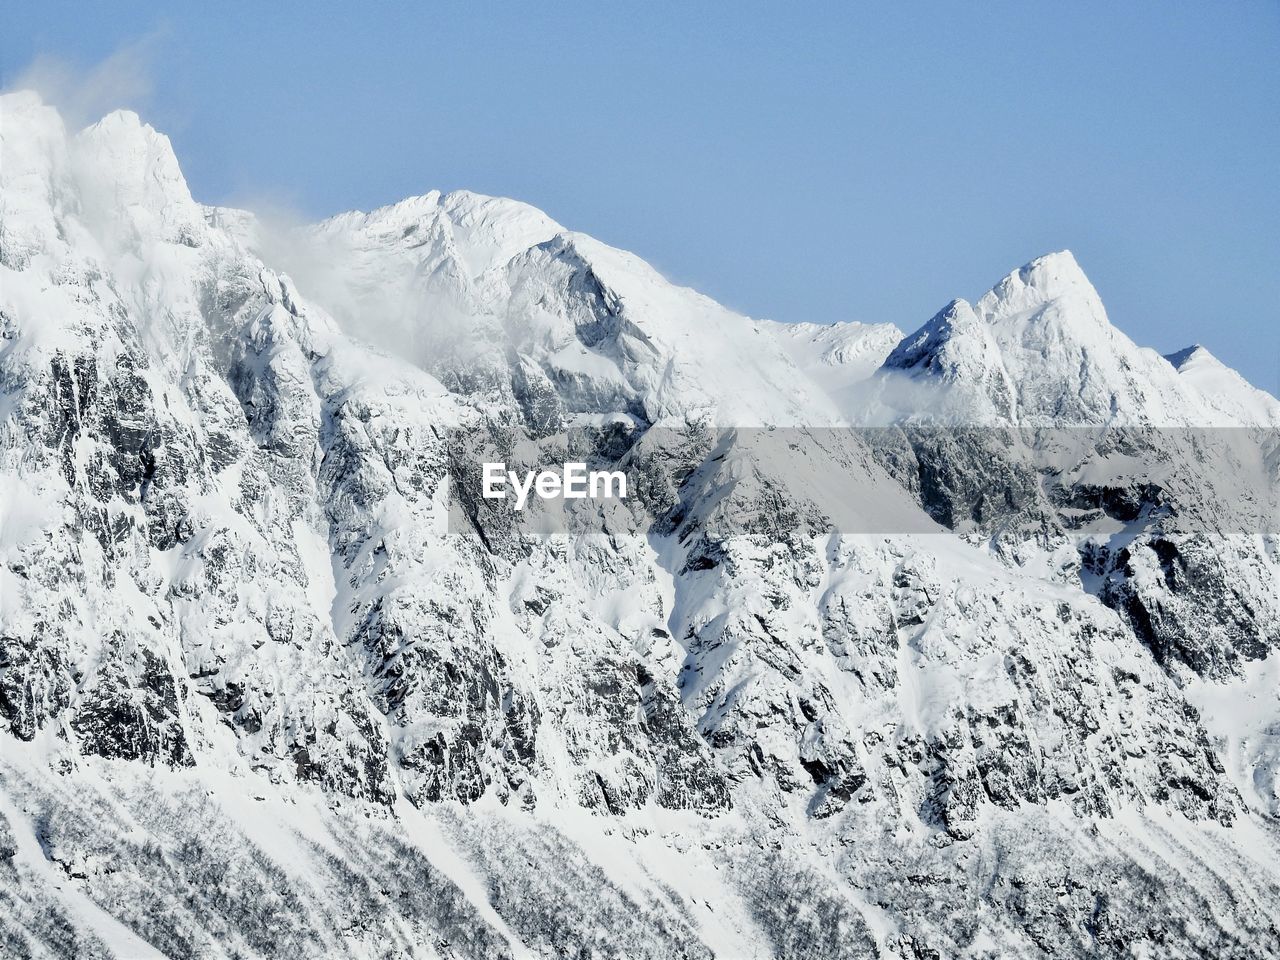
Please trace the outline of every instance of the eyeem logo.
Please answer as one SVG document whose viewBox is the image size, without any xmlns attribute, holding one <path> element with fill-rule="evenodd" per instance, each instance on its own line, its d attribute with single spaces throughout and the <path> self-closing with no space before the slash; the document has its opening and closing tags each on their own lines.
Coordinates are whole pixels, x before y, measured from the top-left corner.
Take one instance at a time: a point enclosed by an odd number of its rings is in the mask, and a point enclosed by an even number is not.
<svg viewBox="0 0 1280 960">
<path fill-rule="evenodd" d="M 627 477 L 622 471 L 588 471 L 585 462 L 565 463 L 561 470 L 527 471 L 522 480 L 515 471 L 508 471 L 504 462 L 485 462 L 483 466 L 483 498 L 488 499 L 506 499 L 508 495 L 507 487 L 516 494 L 514 508 L 520 512 L 524 509 L 531 491 L 544 500 L 560 498 L 571 499 L 603 499 L 627 497 Z"/>
</svg>

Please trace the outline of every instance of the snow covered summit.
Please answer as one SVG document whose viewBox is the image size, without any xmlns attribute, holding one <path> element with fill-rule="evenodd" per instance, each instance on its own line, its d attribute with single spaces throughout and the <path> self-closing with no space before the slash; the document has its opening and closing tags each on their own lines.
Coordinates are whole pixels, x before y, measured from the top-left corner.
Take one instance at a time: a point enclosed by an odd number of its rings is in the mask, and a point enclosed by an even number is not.
<svg viewBox="0 0 1280 960">
<path fill-rule="evenodd" d="M 0 944 L 17 955 L 58 956 L 785 957 L 1247 955 L 1279 952 L 1276 705 L 1267 685 L 1280 635 L 1277 557 L 1267 536 L 1182 533 L 1168 524 L 1182 492 L 1121 469 L 1151 450 L 1089 445 L 1077 463 L 1023 457 L 1015 426 L 1227 426 L 1267 436 L 1277 403 L 1198 351 L 1166 360 L 1119 333 L 1069 253 L 1033 260 L 972 303 L 957 300 L 913 334 L 883 324 L 783 325 L 744 317 L 516 201 L 438 192 L 296 229 L 193 201 L 167 138 L 123 112 L 74 135 L 34 94 L 0 98 Z M 584 512 L 585 535 L 536 535 L 472 504 L 454 529 L 449 496 L 475 437 L 545 451 L 573 431 L 599 460 L 634 471 L 654 524 L 641 530 L 625 512 Z M 931 533 L 841 531 L 826 523 L 822 494 L 867 512 L 888 504 Z M 1199 479 L 1213 450 L 1189 441 L 1157 452 Z M 794 462 L 822 463 L 823 491 L 788 487 Z M 873 402 L 894 419 L 864 430 Z M 955 402 L 977 431 L 951 430 Z"/>
</svg>

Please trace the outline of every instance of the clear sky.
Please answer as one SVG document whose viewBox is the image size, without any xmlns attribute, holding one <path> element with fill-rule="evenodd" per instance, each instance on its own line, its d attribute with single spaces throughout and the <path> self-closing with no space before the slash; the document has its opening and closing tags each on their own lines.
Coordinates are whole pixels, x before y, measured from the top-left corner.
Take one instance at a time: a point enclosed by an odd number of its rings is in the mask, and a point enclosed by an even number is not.
<svg viewBox="0 0 1280 960">
<path fill-rule="evenodd" d="M 284 204 L 312 218 L 438 189 L 465 188 L 529 201 L 566 225 L 642 255 L 666 274 L 753 316 L 796 321 L 887 320 L 912 330 L 953 296 L 975 297 L 1011 269 L 1044 252 L 1071 247 L 1100 291 L 1114 321 L 1139 342 L 1168 352 L 1198 340 L 1267 390 L 1280 384 L 1280 0 L 1205 2 L 759 3 L 199 3 L 44 3 L 8 4 L 0 37 L 0 82 L 12 86 L 40 56 L 79 70 L 81 108 L 131 105 L 171 137 L 194 193 L 203 202 Z"/>
</svg>

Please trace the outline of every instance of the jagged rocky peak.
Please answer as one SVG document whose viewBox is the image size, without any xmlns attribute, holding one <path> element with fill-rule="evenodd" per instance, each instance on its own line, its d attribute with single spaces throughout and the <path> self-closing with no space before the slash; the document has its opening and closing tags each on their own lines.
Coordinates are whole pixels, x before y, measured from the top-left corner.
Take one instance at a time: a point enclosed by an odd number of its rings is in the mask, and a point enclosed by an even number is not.
<svg viewBox="0 0 1280 960">
<path fill-rule="evenodd" d="M 1034 261 L 1008 276 L 980 300 L 975 309 L 990 327 L 1015 388 L 1022 417 L 1056 427 L 1080 423 L 1133 423 L 1180 425 L 1197 421 L 1201 406 L 1156 351 L 1139 347 L 1111 323 L 1098 295 L 1071 254 L 1063 251 Z"/>
<path fill-rule="evenodd" d="M 1111 323 L 1097 293 L 1070 251 L 1043 256 L 1010 273 L 972 305 L 957 299 L 898 346 L 885 362 L 885 371 L 899 371 L 960 386 L 955 395 L 969 401 L 976 392 L 984 393 L 996 415 L 1022 423 L 1059 426 L 1124 422 L 1182 424 L 1200 421 L 1204 407 L 1157 352 L 1139 347 Z M 960 407 L 967 413 L 982 414 L 971 403 Z"/>
<path fill-rule="evenodd" d="M 1068 299 L 1074 299 L 1101 306 L 1098 294 L 1073 255 L 1068 249 L 1038 257 L 1009 274 L 980 299 L 976 307 L 978 313 L 990 319 L 996 319 L 1019 311 L 1036 310 L 1048 303 Z M 1099 319 L 1095 313 L 1093 319 Z"/>
<path fill-rule="evenodd" d="M 0 111 L 4 161 L 0 177 L 4 192 L 3 227 L 6 256 L 18 262 L 26 251 L 78 248 L 99 257 L 135 248 L 139 242 L 162 240 L 196 246 L 205 228 L 203 209 L 193 200 L 168 138 L 140 120 L 133 111 L 118 110 L 70 137 L 58 112 L 32 93 L 22 92 L 0 97 Z"/>
<path fill-rule="evenodd" d="M 995 418 L 1004 421 L 1016 418 L 1014 394 L 999 347 L 988 326 L 967 301 L 957 298 L 918 330 L 902 339 L 885 360 L 882 369 L 882 380 L 904 375 L 924 385 L 942 387 L 945 391 L 927 399 L 915 395 L 910 402 L 944 417 L 957 416 L 982 422 Z"/>
<path fill-rule="evenodd" d="M 885 366 L 906 371 L 922 370 L 938 376 L 955 377 L 968 373 L 985 371 L 999 355 L 994 343 L 970 303 L 956 298 L 915 332 L 903 338 L 885 360 Z"/>
<path fill-rule="evenodd" d="M 988 328 L 1000 349 L 1015 367 L 1051 366 L 1066 359 L 1069 353 L 1080 355 L 1092 350 L 1112 349 L 1126 351 L 1138 348 L 1111 324 L 1099 295 L 1069 250 L 1039 258 L 1010 273 L 974 304 L 974 312 Z"/>
<path fill-rule="evenodd" d="M 194 245 L 204 223 L 203 211 L 193 199 L 168 137 L 146 124 L 132 111 L 118 110 L 80 132 L 74 142 L 75 167 L 83 213 L 97 228 L 123 228 L 133 233 L 120 239 L 157 238 Z"/>
<path fill-rule="evenodd" d="M 1111 361 L 1102 354 L 1134 351 L 1138 349 L 1111 326 L 1097 293 L 1069 250 L 1038 258 L 1009 274 L 973 304 L 958 298 L 906 338 L 885 358 L 884 371 L 906 373 L 913 377 L 945 384 L 951 391 L 943 402 L 952 412 L 979 419 L 1021 420 L 1024 416 L 1104 416 L 1110 408 Z M 1081 408 L 1070 411 L 1061 402 L 1063 393 L 1078 393 Z"/>
</svg>

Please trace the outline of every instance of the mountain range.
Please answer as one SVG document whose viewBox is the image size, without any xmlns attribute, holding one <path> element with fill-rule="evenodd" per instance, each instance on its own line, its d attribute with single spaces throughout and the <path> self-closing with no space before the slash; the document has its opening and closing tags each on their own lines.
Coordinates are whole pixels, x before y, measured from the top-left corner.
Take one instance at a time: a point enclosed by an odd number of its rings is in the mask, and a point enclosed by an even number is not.
<svg viewBox="0 0 1280 960">
<path fill-rule="evenodd" d="M 194 201 L 167 138 L 125 111 L 75 133 L 34 93 L 9 93 L 0 104 L 0 950 L 20 957 L 1253 957 L 1280 954 L 1280 528 L 1268 526 L 1280 462 L 1280 404 L 1197 346 L 1164 357 L 1123 335 L 1070 252 L 1051 253 L 1013 271 L 974 302 L 955 300 L 910 334 L 887 324 L 786 324 L 747 318 L 519 202 L 454 191 L 298 226 Z M 566 436 L 648 480 L 639 499 L 647 518 L 591 507 L 573 534 L 526 530 L 505 514 L 453 503 L 476 439 L 555 452 Z"/>
</svg>

